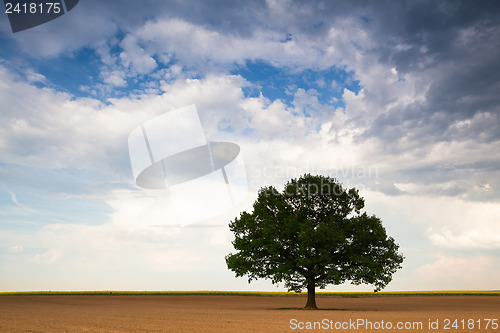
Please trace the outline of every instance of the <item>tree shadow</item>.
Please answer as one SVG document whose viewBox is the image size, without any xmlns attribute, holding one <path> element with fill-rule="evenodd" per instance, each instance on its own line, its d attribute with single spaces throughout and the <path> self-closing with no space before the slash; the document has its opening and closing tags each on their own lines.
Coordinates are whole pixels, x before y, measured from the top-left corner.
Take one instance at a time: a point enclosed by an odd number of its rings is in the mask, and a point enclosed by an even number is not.
<svg viewBox="0 0 500 333">
<path fill-rule="evenodd" d="M 312 309 L 308 309 L 301 307 L 284 307 L 282 308 L 276 308 L 273 310 L 294 310 L 313 311 L 350 311 L 354 312 L 363 311 L 368 311 L 366 310 L 352 309 L 348 309 L 328 308 L 324 308 Z"/>
</svg>

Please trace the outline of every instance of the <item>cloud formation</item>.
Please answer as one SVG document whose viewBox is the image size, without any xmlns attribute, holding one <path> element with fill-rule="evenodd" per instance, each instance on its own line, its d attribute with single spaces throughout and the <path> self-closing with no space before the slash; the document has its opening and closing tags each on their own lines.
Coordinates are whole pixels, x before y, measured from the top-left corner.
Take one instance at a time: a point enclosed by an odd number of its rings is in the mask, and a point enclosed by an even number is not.
<svg viewBox="0 0 500 333">
<path fill-rule="evenodd" d="M 419 273 L 420 288 L 446 288 L 438 278 L 451 274 L 448 267 L 465 265 L 477 259 L 478 270 L 491 273 L 478 288 L 490 288 L 498 272 L 493 266 L 499 244 L 500 156 L 499 147 L 500 83 L 500 6 L 494 1 L 453 1 L 349 2 L 273 0 L 252 2 L 242 1 L 183 2 L 88 0 L 63 17 L 23 33 L 2 35 L 13 56 L 0 52 L 0 175 L 8 190 L 3 190 L 0 216 L 6 244 L 1 253 L 8 258 L 55 269 L 74 263 L 102 273 L 111 265 L 117 272 L 127 268 L 120 258 L 127 257 L 146 271 L 175 273 L 168 266 L 199 274 L 225 274 L 200 263 L 216 263 L 222 272 L 225 266 L 215 259 L 231 249 L 226 229 L 215 229 L 205 238 L 199 230 L 150 229 L 168 218 L 165 211 L 150 210 L 162 195 L 137 189 L 133 184 L 126 143 L 129 132 L 148 119 L 176 108 L 196 103 L 207 139 L 236 142 L 242 147 L 252 191 L 269 184 L 281 187 L 286 181 L 305 172 L 328 174 L 360 189 L 366 197 L 369 213 L 379 214 L 407 254 L 406 271 L 397 285 L 405 289 L 417 282 L 411 273 Z M 59 206 L 59 201 L 86 213 L 80 218 Z M 77 82 L 76 89 L 60 86 L 65 75 Z M 457 281 L 456 287 L 473 286 L 474 276 Z M 15 231 L 21 225 L 31 227 L 29 237 Z M 435 252 L 443 253 L 426 263 L 423 258 Z M 459 279 L 464 269 L 456 268 L 452 278 Z M 151 288 L 161 288 L 159 279 L 153 279 Z M 131 257 L 130 245 L 140 249 Z M 24 288 L 11 281 L 10 288 Z M 183 286 L 179 277 L 172 285 Z M 59 65 L 64 76 L 53 70 Z M 23 271 L 14 268 L 13 277 Z M 174 237 L 186 237 L 181 243 Z M 190 242 L 200 245 L 190 249 Z"/>
</svg>

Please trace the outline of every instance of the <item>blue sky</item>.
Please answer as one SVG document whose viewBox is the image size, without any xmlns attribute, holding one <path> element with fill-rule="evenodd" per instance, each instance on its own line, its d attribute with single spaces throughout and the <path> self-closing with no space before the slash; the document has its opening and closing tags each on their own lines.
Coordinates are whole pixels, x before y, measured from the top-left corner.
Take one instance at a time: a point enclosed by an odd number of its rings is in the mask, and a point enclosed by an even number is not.
<svg viewBox="0 0 500 333">
<path fill-rule="evenodd" d="M 348 186 L 357 186 L 366 201 L 366 211 L 380 217 L 406 257 L 403 269 L 396 273 L 387 290 L 497 289 L 500 278 L 500 176 L 499 129 L 500 122 L 499 7 L 495 2 L 429 1 L 388 3 L 273 0 L 261 1 L 108 1 L 86 0 L 58 19 L 13 35 L 6 14 L 0 16 L 0 291 L 95 289 L 166 290 L 277 290 L 268 280 L 249 283 L 226 269 L 224 256 L 233 250 L 227 224 L 240 210 L 249 210 L 259 187 L 271 185 L 281 188 L 285 182 L 306 172 L 335 176 Z M 176 227 L 164 192 L 139 188 L 134 182 L 126 139 L 133 129 L 157 115 L 195 103 L 206 139 L 240 144 L 249 184 L 248 196 L 238 207 L 208 221 L 211 226 Z M 371 290 L 371 286 L 330 286 L 327 290 Z"/>
</svg>

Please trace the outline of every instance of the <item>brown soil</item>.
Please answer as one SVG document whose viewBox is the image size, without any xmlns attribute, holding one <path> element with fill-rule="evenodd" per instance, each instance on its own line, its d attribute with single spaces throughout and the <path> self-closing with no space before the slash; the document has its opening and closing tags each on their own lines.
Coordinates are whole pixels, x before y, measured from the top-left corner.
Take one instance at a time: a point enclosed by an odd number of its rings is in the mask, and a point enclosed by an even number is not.
<svg viewBox="0 0 500 333">
<path fill-rule="evenodd" d="M 388 321 L 395 328 L 398 322 L 409 325 L 420 321 L 422 325 L 401 332 L 500 332 L 500 327 L 495 329 L 494 321 L 500 326 L 500 297 L 496 296 L 377 296 L 353 298 L 317 296 L 317 305 L 324 310 L 313 311 L 299 309 L 305 305 L 306 298 L 301 296 L 293 297 L 221 296 L 108 296 L 0 296 L 0 332 L 222 332 L 361 332 L 387 332 Z M 437 323 L 439 329 L 429 329 L 429 322 Z M 306 330 L 308 323 L 313 329 L 316 321 L 316 329 Z M 495 320 L 485 329 L 489 319 Z M 347 326 L 360 322 L 359 327 Z"/>
</svg>

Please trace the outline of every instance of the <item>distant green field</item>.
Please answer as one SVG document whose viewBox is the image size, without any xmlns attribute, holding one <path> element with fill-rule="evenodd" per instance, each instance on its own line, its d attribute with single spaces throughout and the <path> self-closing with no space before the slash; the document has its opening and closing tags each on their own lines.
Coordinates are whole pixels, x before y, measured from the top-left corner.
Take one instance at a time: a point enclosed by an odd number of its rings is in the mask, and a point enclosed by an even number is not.
<svg viewBox="0 0 500 333">
<path fill-rule="evenodd" d="M 11 292 L 0 292 L 0 296 L 9 295 L 128 295 L 132 296 L 137 295 L 220 295 L 243 296 L 303 296 L 308 294 L 305 292 L 300 293 L 288 292 L 270 292 L 248 291 L 127 291 L 103 290 L 101 291 L 33 291 Z M 372 292 L 316 292 L 316 295 L 321 296 L 359 297 L 368 296 L 433 296 L 446 295 L 450 296 L 457 295 L 477 295 L 500 296 L 500 290 L 486 291 L 465 290 L 461 291 L 452 290 L 448 291 L 410 291 Z"/>
</svg>

